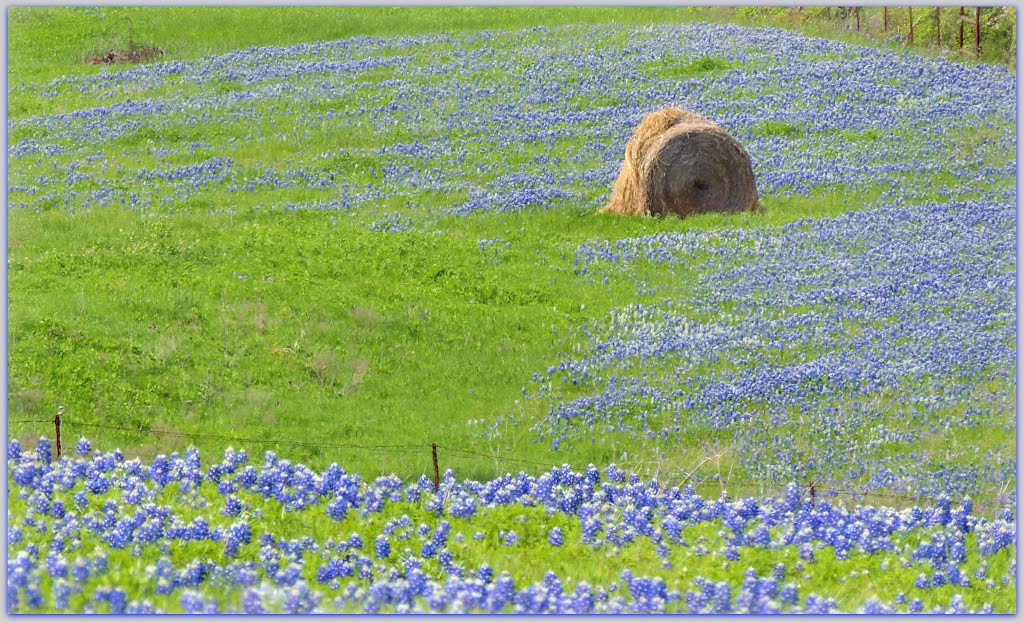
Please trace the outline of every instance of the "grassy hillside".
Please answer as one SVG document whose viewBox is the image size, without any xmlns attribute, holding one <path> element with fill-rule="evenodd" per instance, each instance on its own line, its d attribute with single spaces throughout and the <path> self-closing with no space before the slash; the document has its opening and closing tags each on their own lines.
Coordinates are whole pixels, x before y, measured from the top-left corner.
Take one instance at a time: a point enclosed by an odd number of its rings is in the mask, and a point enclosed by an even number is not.
<svg viewBox="0 0 1024 623">
<path fill-rule="evenodd" d="M 733 450 L 745 433 L 713 423 L 681 428 L 677 420 L 712 406 L 672 406 L 669 414 L 623 393 L 605 435 L 563 429 L 563 417 L 592 396 L 607 400 L 620 362 L 591 379 L 563 375 L 563 368 L 597 348 L 624 308 L 660 309 L 722 330 L 756 320 L 756 300 L 721 301 L 708 308 L 685 300 L 738 267 L 727 264 L 747 238 L 715 233 L 748 229 L 783 247 L 806 221 L 882 206 L 977 200 L 1012 191 L 1013 150 L 1005 71 L 965 67 L 763 31 L 714 26 L 643 26 L 685 15 L 673 10 L 354 9 L 99 9 L 11 9 L 9 256 L 10 419 L 48 419 L 63 405 L 68 435 L 90 434 L 148 457 L 194 442 L 208 450 L 222 448 L 224 437 L 250 439 L 253 451 L 295 439 L 292 457 L 318 467 L 340 460 L 356 471 L 414 477 L 430 469 L 429 443 L 498 455 L 496 459 L 448 453 L 443 463 L 475 478 L 538 464 L 625 462 L 641 473 L 681 476 L 715 456 L 709 475 L 761 480 L 760 463 Z M 749 147 L 767 214 L 640 221 L 596 215 L 617 170 L 623 144 L 644 112 L 668 104 L 686 105 L 720 121 Z M 756 370 L 748 355 L 717 352 L 643 356 L 628 378 L 657 377 L 658 392 Z M 633 262 L 626 271 L 586 265 L 601 244 L 696 240 L 688 263 Z M 165 49 L 165 64 L 107 69 L 79 64 L 88 45 L 111 46 L 127 16 L 132 39 Z M 758 350 L 759 364 L 779 371 L 807 364 L 822 345 L 808 342 L 788 353 Z M 389 35 L 401 31 L 459 33 L 268 48 L 353 34 Z M 1006 386 L 996 382 L 987 403 L 996 415 L 984 431 L 1004 429 Z M 318 448 L 310 439 L 341 445 L 417 444 L 416 452 Z M 994 84 L 994 95 L 964 117 L 979 79 Z M 795 316 L 842 309 L 824 300 L 783 308 Z M 654 444 L 626 423 L 636 419 L 673 437 Z M 826 450 L 810 445 L 792 465 L 815 465 Z M 969 371 L 968 396 L 999 371 Z M 1003 437 L 979 435 L 979 451 L 1003 451 Z M 39 433 L 36 424 L 15 424 L 12 433 L 25 439 Z M 931 385 L 906 376 L 903 397 Z M 921 88 L 934 75 L 951 82 L 945 91 Z M 930 419 L 901 444 L 932 434 Z M 938 452 L 953 451 L 957 439 L 935 441 Z M 892 367 L 908 354 L 892 352 L 882 357 Z M 962 410 L 953 398 L 936 416 Z M 513 31 L 539 21 L 553 28 Z M 215 52 L 227 55 L 172 64 Z M 874 388 L 870 400 L 892 400 Z"/>
<path fill-rule="evenodd" d="M 68 9 L 51 7 L 11 7 L 8 11 L 9 40 L 8 79 L 12 85 L 75 73 L 98 70 L 89 61 L 110 51 L 138 46 L 155 46 L 163 52 L 162 60 L 188 60 L 254 46 L 281 46 L 359 36 L 383 37 L 428 33 L 453 33 L 489 29 L 519 29 L 542 25 L 605 24 L 641 25 L 697 22 L 738 23 L 749 26 L 790 28 L 806 35 L 856 43 L 893 44 L 892 37 L 906 37 L 908 26 L 905 7 L 890 7 L 890 32 L 881 31 L 881 9 L 862 8 L 863 29 L 855 32 L 853 17 L 837 10 L 812 9 L 798 11 L 790 7 L 540 7 L 343 7 L 222 7 L 209 7 L 117 7 Z M 982 59 L 1014 67 L 1016 26 L 1013 8 L 986 9 Z M 916 52 L 934 53 L 933 23 L 923 8 L 918 11 Z M 953 46 L 955 12 L 947 9 L 944 45 Z"/>
<path fill-rule="evenodd" d="M 541 25 L 557 25 L 615 23 L 636 25 L 679 22 L 686 18 L 678 8 L 554 7 L 539 9 L 518 7 L 252 7 L 224 6 L 218 7 L 106 7 L 101 10 L 91 8 L 12 7 L 7 14 L 10 32 L 9 80 L 15 84 L 22 80 L 37 80 L 97 69 L 81 66 L 89 59 L 115 49 L 128 49 L 132 43 L 155 46 L 164 51 L 164 59 L 189 60 L 255 46 L 283 46 L 361 36 L 386 37 L 427 33 L 454 33 L 488 29 L 518 29 Z"/>
</svg>

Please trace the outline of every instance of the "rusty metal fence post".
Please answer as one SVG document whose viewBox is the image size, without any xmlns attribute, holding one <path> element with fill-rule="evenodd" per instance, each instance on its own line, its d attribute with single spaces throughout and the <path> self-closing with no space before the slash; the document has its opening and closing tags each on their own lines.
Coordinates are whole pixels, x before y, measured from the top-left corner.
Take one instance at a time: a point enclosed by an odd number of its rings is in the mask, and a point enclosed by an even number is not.
<svg viewBox="0 0 1024 623">
<path fill-rule="evenodd" d="M 439 476 L 439 468 L 437 451 L 437 447 L 436 443 L 432 443 L 432 454 L 434 474 L 434 489 L 435 493 L 439 492 L 440 477 Z"/>
<path fill-rule="evenodd" d="M 54 419 L 55 429 L 56 451 L 56 459 L 59 461 L 62 457 L 61 425 L 61 418 L 64 408 L 63 406 L 59 406 Z"/>
</svg>

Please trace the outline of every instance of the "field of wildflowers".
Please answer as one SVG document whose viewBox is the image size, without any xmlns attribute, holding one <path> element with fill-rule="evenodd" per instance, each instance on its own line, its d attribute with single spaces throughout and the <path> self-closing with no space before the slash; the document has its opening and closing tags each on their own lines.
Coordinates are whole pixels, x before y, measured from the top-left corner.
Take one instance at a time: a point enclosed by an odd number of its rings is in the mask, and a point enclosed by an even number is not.
<svg viewBox="0 0 1024 623">
<path fill-rule="evenodd" d="M 443 612 L 592 613 L 835 613 L 1003 612 L 1013 607 L 1015 522 L 1009 511 L 992 520 L 974 516 L 970 499 L 902 510 L 812 502 L 793 484 L 777 499 L 712 499 L 630 476 L 616 466 L 575 472 L 565 466 L 534 477 L 521 473 L 486 482 L 459 481 L 448 471 L 437 493 L 427 478 L 409 484 L 390 476 L 367 482 L 335 465 L 320 473 L 267 453 L 262 464 L 252 463 L 246 453 L 227 449 L 220 461 L 204 464 L 195 448 L 144 464 L 119 452 L 98 453 L 85 438 L 77 443 L 77 456 L 51 462 L 49 441 L 41 439 L 33 452 L 12 441 L 7 448 L 10 479 L 20 494 L 10 499 L 7 608 L 10 612 L 184 613 Z"/>
<path fill-rule="evenodd" d="M 654 26 L 584 25 L 325 41 L 111 69 L 75 69 L 55 79 L 11 82 L 8 128 L 9 292 L 8 608 L 12 612 L 811 612 L 1011 612 L 1016 608 L 1016 295 L 1015 84 L 1009 71 L 801 37 L 780 30 L 687 24 Z M 691 108 L 725 126 L 751 155 L 766 214 L 641 221 L 594 214 L 606 199 L 631 130 L 646 112 L 669 105 Z M 314 442 L 439 444 L 478 452 L 445 455 L 439 492 L 428 478 L 430 453 L 337 451 Z M 53 462 L 48 430 L 19 420 L 51 418 L 62 405 L 76 454 Z M 225 451 L 224 436 L 261 440 Z M 522 471 L 518 458 L 553 467 Z"/>
</svg>

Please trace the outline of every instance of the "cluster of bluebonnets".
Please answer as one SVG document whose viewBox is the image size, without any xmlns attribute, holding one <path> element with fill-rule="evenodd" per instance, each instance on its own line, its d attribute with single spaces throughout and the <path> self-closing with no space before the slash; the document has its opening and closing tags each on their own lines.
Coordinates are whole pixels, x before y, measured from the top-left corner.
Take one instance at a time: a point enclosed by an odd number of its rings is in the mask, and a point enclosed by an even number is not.
<svg viewBox="0 0 1024 623">
<path fill-rule="evenodd" d="M 793 484 L 777 497 L 730 499 L 726 493 L 717 499 L 629 476 L 617 466 L 574 472 L 567 465 L 536 476 L 509 474 L 488 482 L 460 481 L 447 471 L 437 493 L 427 477 L 408 484 L 390 476 L 367 481 L 334 465 L 320 473 L 267 452 L 261 464 L 252 462 L 245 451 L 226 450 L 220 461 L 204 463 L 194 448 L 145 463 L 116 451 L 103 454 L 81 438 L 73 455 L 54 462 L 50 441 L 41 438 L 32 450 L 11 439 L 7 448 L 9 481 L 7 607 L 9 612 L 180 613 L 457 612 L 578 613 L 825 613 L 842 611 L 836 596 L 819 594 L 805 582 L 817 567 L 859 557 L 867 566 L 844 571 L 843 582 L 868 574 L 905 579 L 890 597 L 860 595 L 849 612 L 992 612 L 989 596 L 1014 589 L 1016 524 L 1009 511 L 988 519 L 976 515 L 970 498 L 902 509 L 865 506 L 848 507 L 809 499 L 803 487 Z M 614 556 L 645 549 L 654 551 L 655 575 L 624 568 L 606 585 L 541 570 L 533 581 L 491 565 L 472 544 L 498 539 L 490 548 L 527 549 L 531 567 L 544 564 L 544 552 L 570 548 L 574 555 Z M 507 508 L 536 512 L 497 534 L 480 527 L 487 516 Z M 718 580 L 672 570 L 681 552 L 693 557 L 688 564 L 744 571 Z M 787 559 L 759 572 L 752 565 L 764 549 Z M 288 527 L 292 521 L 314 529 L 298 538 Z M 984 602 L 969 594 L 982 588 Z"/>
<path fill-rule="evenodd" d="M 908 206 L 890 198 L 883 207 L 776 228 L 687 233 L 584 243 L 576 253 L 577 272 L 584 278 L 647 266 L 670 265 L 685 285 L 677 291 L 654 292 L 644 302 L 618 308 L 605 320 L 578 331 L 584 348 L 536 377 L 532 398 L 551 402 L 547 418 L 536 426 L 537 434 L 557 447 L 598 436 L 620 435 L 648 439 L 667 448 L 707 431 L 724 431 L 749 476 L 781 482 L 819 478 L 914 494 L 975 493 L 1002 487 L 1015 478 L 1015 395 L 1012 380 L 1015 361 L 1015 203 L 1012 191 L 978 200 Z M 921 449 L 929 439 L 980 429 L 993 431 L 1004 444 L 981 447 L 977 441 L 931 457 Z"/>
<path fill-rule="evenodd" d="M 172 61 L 21 86 L 16 95 L 79 100 L 77 111 L 9 120 L 10 202 L 13 209 L 81 211 L 106 205 L 140 210 L 327 209 L 366 216 L 363 222 L 382 231 L 406 231 L 380 215 L 400 210 L 422 228 L 434 228 L 442 216 L 600 205 L 617 173 L 624 143 L 644 113 L 669 105 L 687 106 L 719 122 L 747 145 L 762 194 L 803 194 L 840 184 L 860 186 L 906 181 L 907 176 L 943 177 L 950 183 L 982 183 L 1012 176 L 1015 166 L 989 156 L 1012 148 L 1012 133 L 994 131 L 968 153 L 957 148 L 967 133 L 1012 126 L 1015 104 L 1013 79 L 1003 68 L 970 66 L 797 36 L 780 30 L 701 25 L 638 28 L 603 26 L 378 39 L 366 37 L 277 48 L 254 48 L 190 62 Z M 130 157 L 111 162 L 105 155 L 112 147 Z M 305 198 L 283 197 L 279 190 L 301 191 Z"/>
</svg>

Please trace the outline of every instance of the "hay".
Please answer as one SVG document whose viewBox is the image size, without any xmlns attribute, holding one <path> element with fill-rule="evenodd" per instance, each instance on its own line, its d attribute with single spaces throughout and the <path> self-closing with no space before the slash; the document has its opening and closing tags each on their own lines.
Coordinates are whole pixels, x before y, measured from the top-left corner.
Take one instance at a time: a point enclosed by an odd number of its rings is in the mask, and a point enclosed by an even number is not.
<svg viewBox="0 0 1024 623">
<path fill-rule="evenodd" d="M 761 211 L 750 159 L 744 148 L 720 126 L 698 114 L 676 108 L 669 108 L 646 115 L 626 146 L 624 163 L 608 204 L 600 212 L 630 215 L 663 216 L 671 213 L 683 218 L 691 214 L 714 212 L 730 213 L 748 211 Z"/>
</svg>

